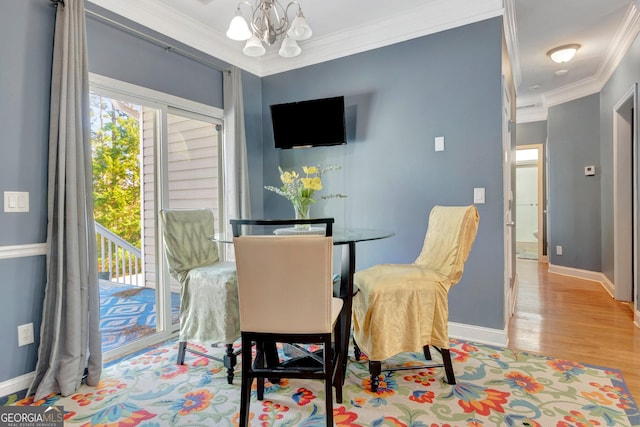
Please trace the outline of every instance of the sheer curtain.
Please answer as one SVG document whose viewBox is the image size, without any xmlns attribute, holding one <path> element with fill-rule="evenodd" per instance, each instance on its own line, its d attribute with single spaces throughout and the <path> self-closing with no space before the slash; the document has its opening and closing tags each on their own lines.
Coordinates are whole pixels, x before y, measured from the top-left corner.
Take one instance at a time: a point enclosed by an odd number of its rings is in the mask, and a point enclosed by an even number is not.
<svg viewBox="0 0 640 427">
<path fill-rule="evenodd" d="M 248 174 L 243 98 L 241 72 L 236 66 L 223 72 L 224 110 L 225 130 L 223 150 L 225 169 L 225 204 L 226 218 L 223 218 L 225 226 L 230 230 L 229 220 L 233 218 L 250 218 L 250 200 Z"/>
<path fill-rule="evenodd" d="M 101 338 L 99 324 L 99 295 L 93 210 L 91 151 L 89 127 L 89 91 L 84 0 L 66 0 L 57 3 L 51 90 L 48 180 L 47 279 L 40 332 L 40 344 L 35 376 L 28 393 L 37 400 L 53 393 L 60 393 L 64 396 L 74 393 L 80 385 L 86 369 L 88 385 L 98 385 L 102 367 Z"/>
</svg>

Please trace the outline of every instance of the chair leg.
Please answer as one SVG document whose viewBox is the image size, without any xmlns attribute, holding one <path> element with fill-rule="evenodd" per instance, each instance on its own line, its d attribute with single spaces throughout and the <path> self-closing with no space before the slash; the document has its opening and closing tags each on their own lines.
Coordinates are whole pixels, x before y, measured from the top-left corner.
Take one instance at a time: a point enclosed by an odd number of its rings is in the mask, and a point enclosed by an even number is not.
<svg viewBox="0 0 640 427">
<path fill-rule="evenodd" d="M 425 345 L 424 347 L 423 345 L 423 352 L 426 360 L 430 361 L 431 359 L 432 361 L 432 357 L 430 352 L 429 345 Z"/>
<path fill-rule="evenodd" d="M 233 348 L 233 344 L 226 344 L 226 353 L 223 359 L 224 366 L 227 368 L 227 378 L 228 384 L 232 384 L 234 376 L 234 369 L 237 363 L 237 358 L 234 352 Z"/>
<path fill-rule="evenodd" d="M 252 366 L 254 363 L 256 367 L 260 369 L 261 368 L 273 366 L 269 364 L 269 351 L 271 351 L 271 344 L 273 344 L 273 349 L 275 352 L 275 343 L 265 343 L 261 341 L 256 341 L 256 357 L 254 361 L 252 361 Z M 257 385 L 257 400 L 262 401 L 264 397 L 265 381 L 265 377 L 256 377 Z"/>
<path fill-rule="evenodd" d="M 359 361 L 361 356 L 361 351 L 359 347 L 355 341 L 354 339 L 354 357 L 356 361 Z"/>
<path fill-rule="evenodd" d="M 253 381 L 253 377 L 250 376 L 251 365 L 252 363 L 252 358 L 251 354 L 252 350 L 251 342 L 243 339 L 242 356 L 243 364 L 242 362 L 241 385 L 241 401 L 239 419 L 239 427 L 248 427 L 250 403 L 251 388 Z"/>
<path fill-rule="evenodd" d="M 187 341 L 180 341 L 178 345 L 178 349 L 177 364 L 180 365 L 184 365 Z"/>
<path fill-rule="evenodd" d="M 257 394 L 257 400 L 262 401 L 264 400 L 265 381 L 265 377 L 258 377 L 256 378 L 257 384 L 257 390 L 256 388 Z"/>
<path fill-rule="evenodd" d="M 335 367 L 336 371 L 336 379 L 335 384 L 336 392 L 336 402 L 340 404 L 341 403 L 342 403 L 343 398 L 342 387 L 343 389 L 344 380 L 345 376 L 342 370 L 342 365 L 341 363 Z"/>
<path fill-rule="evenodd" d="M 272 367 L 277 366 L 280 362 L 277 350 L 277 346 L 275 342 L 263 342 L 261 346 L 262 352 L 263 350 L 263 355 L 266 361 L 266 367 Z M 277 378 L 269 378 L 269 381 L 273 384 L 279 384 L 281 379 Z"/>
<path fill-rule="evenodd" d="M 324 352 L 325 392 L 326 414 L 326 423 L 327 427 L 333 427 L 333 383 L 332 379 L 333 375 L 333 367 L 332 363 L 333 357 L 331 347 L 331 336 L 329 335 L 324 342 L 323 354 Z M 339 359 L 338 363 L 342 363 Z"/>
<path fill-rule="evenodd" d="M 440 349 L 442 357 L 445 370 L 446 378 L 446 382 L 451 385 L 455 385 L 456 383 L 455 377 L 454 373 L 449 349 Z"/>
<path fill-rule="evenodd" d="M 371 382 L 371 390 L 373 393 L 377 393 L 379 382 L 379 377 L 381 373 L 381 361 L 373 361 L 369 360 L 369 370 Z"/>
</svg>

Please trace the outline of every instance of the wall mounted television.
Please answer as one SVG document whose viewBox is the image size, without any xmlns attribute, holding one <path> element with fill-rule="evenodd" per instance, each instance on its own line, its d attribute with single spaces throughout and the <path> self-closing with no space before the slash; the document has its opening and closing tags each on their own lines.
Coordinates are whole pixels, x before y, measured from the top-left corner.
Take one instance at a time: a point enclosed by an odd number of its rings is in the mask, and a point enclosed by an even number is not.
<svg viewBox="0 0 640 427">
<path fill-rule="evenodd" d="M 344 96 L 326 98 L 279 104 L 275 104 L 270 106 L 275 148 L 287 149 L 298 147 L 332 146 L 346 143 L 345 113 Z"/>
</svg>

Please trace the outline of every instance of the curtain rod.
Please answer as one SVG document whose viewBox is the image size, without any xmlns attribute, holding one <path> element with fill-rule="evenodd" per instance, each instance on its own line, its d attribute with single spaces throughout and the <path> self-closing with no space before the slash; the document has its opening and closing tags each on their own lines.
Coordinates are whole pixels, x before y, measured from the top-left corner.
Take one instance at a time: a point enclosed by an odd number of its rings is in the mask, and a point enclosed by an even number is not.
<svg viewBox="0 0 640 427">
<path fill-rule="evenodd" d="M 94 11 L 85 9 L 85 13 L 102 21 L 116 28 L 121 29 L 133 35 L 142 39 L 153 43 L 163 48 L 167 52 L 172 52 L 192 60 L 219 71 L 229 71 L 229 67 L 224 67 L 209 61 L 199 56 L 189 52 L 181 48 L 172 45 L 152 36 L 138 30 L 132 28 L 122 23 L 102 15 Z M 64 7 L 64 0 L 51 0 L 57 7 L 60 2 Z"/>
</svg>

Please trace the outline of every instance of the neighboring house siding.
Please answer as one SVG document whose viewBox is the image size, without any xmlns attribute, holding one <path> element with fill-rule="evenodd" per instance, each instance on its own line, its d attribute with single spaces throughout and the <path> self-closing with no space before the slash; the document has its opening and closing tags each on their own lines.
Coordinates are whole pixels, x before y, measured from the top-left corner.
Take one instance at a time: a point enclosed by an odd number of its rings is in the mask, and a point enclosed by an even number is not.
<svg viewBox="0 0 640 427">
<path fill-rule="evenodd" d="M 175 114 L 167 114 L 168 140 L 167 158 L 168 194 L 168 208 L 205 208 L 213 210 L 217 222 L 220 218 L 220 181 L 219 134 L 218 126 L 215 124 Z M 146 281 L 147 286 L 155 287 L 156 257 L 155 249 L 156 207 L 155 193 L 156 189 L 154 153 L 155 138 L 153 134 L 155 110 L 145 109 L 143 116 L 144 127 L 143 134 L 144 192 L 144 250 Z M 172 289 L 178 284 L 172 280 Z"/>
</svg>

